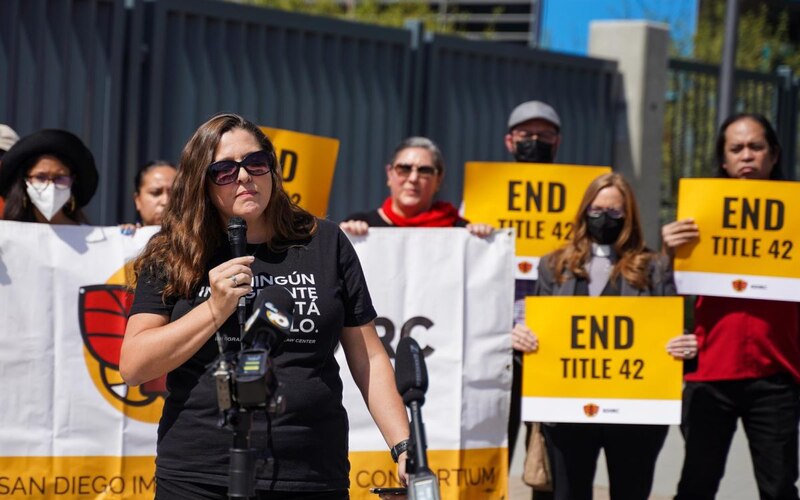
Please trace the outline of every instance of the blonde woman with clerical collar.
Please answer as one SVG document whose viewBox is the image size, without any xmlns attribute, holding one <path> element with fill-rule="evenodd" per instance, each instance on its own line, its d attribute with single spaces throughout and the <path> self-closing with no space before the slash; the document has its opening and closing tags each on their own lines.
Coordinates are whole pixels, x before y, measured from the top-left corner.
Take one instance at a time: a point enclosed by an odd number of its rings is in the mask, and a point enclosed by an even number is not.
<svg viewBox="0 0 800 500">
<path fill-rule="evenodd" d="M 637 204 L 630 186 L 620 174 L 610 173 L 596 178 L 586 190 L 575 218 L 575 236 L 570 242 L 541 260 L 535 294 L 541 296 L 674 296 L 676 291 L 668 258 L 648 250 L 645 246 Z M 609 475 L 611 499 L 646 500 L 650 494 L 657 457 L 666 438 L 668 427 L 660 425 L 557 423 L 542 425 L 552 467 L 554 495 L 555 500 L 591 500 L 593 492 L 593 480 L 600 449 L 604 450 Z M 678 359 L 690 359 L 696 355 L 696 341 L 694 335 L 678 335 L 668 342 L 667 353 Z M 531 351 L 538 350 L 538 343 Z"/>
</svg>

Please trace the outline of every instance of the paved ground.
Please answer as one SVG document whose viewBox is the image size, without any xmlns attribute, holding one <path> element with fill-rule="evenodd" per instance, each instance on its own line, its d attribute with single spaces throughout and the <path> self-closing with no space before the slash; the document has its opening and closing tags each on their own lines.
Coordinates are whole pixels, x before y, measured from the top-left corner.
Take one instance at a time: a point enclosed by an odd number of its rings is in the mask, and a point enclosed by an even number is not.
<svg viewBox="0 0 800 500">
<path fill-rule="evenodd" d="M 726 473 L 723 478 L 717 498 L 728 500 L 751 500 L 758 497 L 753 474 L 752 465 L 745 437 L 740 425 L 733 442 L 726 467 Z M 683 441 L 678 428 L 672 426 L 657 463 L 653 489 L 651 500 L 670 500 L 674 494 L 683 460 Z M 521 481 L 522 467 L 524 459 L 524 446 L 522 439 L 524 432 L 520 432 L 520 441 L 516 447 L 509 478 L 509 496 L 511 500 L 530 500 L 532 491 Z M 595 479 L 595 500 L 608 500 L 608 482 L 604 460 L 602 454 Z"/>
<path fill-rule="evenodd" d="M 519 475 L 514 475 L 509 478 L 509 500 L 531 500 L 531 489 L 523 483 Z M 609 500 L 608 488 L 596 486 L 594 490 L 594 500 Z M 655 495 L 651 495 L 650 500 L 667 500 L 671 497 Z"/>
</svg>

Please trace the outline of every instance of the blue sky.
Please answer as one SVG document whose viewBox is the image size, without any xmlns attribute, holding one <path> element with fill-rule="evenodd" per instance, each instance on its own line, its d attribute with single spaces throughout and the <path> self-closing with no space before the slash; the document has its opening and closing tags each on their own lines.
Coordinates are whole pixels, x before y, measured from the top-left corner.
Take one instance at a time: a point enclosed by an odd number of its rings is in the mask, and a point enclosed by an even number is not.
<svg viewBox="0 0 800 500">
<path fill-rule="evenodd" d="M 590 21 L 609 19 L 646 19 L 670 24 L 671 36 L 685 42 L 690 41 L 696 26 L 697 0 L 544 0 L 544 18 L 542 38 L 543 47 L 552 50 L 584 55 L 587 51 L 589 28 Z"/>
</svg>

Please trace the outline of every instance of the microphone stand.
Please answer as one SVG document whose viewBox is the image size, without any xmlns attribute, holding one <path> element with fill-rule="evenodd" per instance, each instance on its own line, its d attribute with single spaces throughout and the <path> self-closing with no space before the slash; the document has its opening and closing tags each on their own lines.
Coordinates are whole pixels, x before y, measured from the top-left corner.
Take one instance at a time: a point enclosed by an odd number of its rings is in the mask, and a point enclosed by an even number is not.
<svg viewBox="0 0 800 500">
<path fill-rule="evenodd" d="M 421 401 L 413 400 L 408 403 L 411 419 L 411 444 L 407 461 L 407 470 L 409 474 L 408 495 L 409 500 L 441 500 L 437 476 L 429 469 L 427 461 L 427 445 L 421 411 Z"/>
<path fill-rule="evenodd" d="M 251 498 L 255 496 L 256 461 L 257 450 L 250 446 L 250 432 L 253 420 L 253 413 L 243 408 L 235 408 L 228 409 L 227 421 L 233 428 L 233 445 L 230 450 L 229 477 L 229 489 L 228 494 L 229 498 Z"/>
<path fill-rule="evenodd" d="M 422 417 L 421 408 L 425 400 L 425 392 L 428 386 L 427 370 L 422 349 L 412 337 L 404 337 L 399 342 L 396 351 L 396 384 L 404 403 L 410 409 L 410 443 L 407 456 L 406 469 L 409 476 L 407 491 L 409 500 L 441 500 L 438 479 L 428 467 L 427 458 L 427 445 Z"/>
<path fill-rule="evenodd" d="M 418 401 L 412 401 L 409 405 L 410 412 L 411 434 L 411 440 L 413 448 L 409 454 L 409 461 L 411 468 L 407 467 L 410 474 L 420 472 L 429 471 L 427 463 L 427 455 L 426 457 L 427 444 L 422 417 L 420 405 Z M 413 455 L 413 463 L 411 459 Z"/>
<path fill-rule="evenodd" d="M 257 481 L 256 462 L 262 458 L 267 463 L 272 462 L 271 441 L 272 422 L 269 416 L 284 413 L 285 402 L 282 396 L 275 394 L 278 384 L 273 369 L 272 352 L 289 333 L 293 317 L 294 301 L 288 290 L 282 287 L 273 287 L 261 291 L 255 305 L 255 311 L 246 324 L 240 326 L 240 336 L 241 348 L 231 368 L 221 363 L 217 370 L 218 402 L 223 414 L 222 426 L 233 431 L 233 442 L 230 453 L 228 484 L 228 497 L 232 499 L 251 498 L 256 496 L 255 488 Z M 263 455 L 251 444 L 251 432 L 255 414 L 258 410 L 265 412 L 267 443 Z M 251 328 L 253 332 L 249 339 L 244 336 Z"/>
<path fill-rule="evenodd" d="M 255 496 L 256 470 L 256 464 L 257 450 L 250 445 L 250 435 L 253 419 L 253 412 L 236 405 L 226 411 L 225 419 L 227 423 L 233 430 L 233 443 L 230 450 L 228 497 L 232 499 L 245 498 L 251 498 Z M 244 308 L 239 305 L 238 315 L 240 330 L 240 343 L 244 337 L 245 321 Z"/>
</svg>

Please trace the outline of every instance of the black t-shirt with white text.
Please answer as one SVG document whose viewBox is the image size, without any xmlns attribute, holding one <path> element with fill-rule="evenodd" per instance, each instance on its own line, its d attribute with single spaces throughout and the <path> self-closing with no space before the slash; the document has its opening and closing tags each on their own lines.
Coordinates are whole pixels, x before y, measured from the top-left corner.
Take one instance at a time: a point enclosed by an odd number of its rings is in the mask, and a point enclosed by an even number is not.
<svg viewBox="0 0 800 500">
<path fill-rule="evenodd" d="M 376 317 L 358 258 L 347 237 L 330 221 L 318 220 L 318 230 L 307 243 L 292 247 L 281 253 L 270 252 L 264 245 L 248 245 L 247 252 L 257 257 L 252 266 L 254 292 L 248 296 L 248 311 L 258 290 L 274 284 L 285 286 L 296 299 L 292 332 L 274 356 L 274 373 L 280 385 L 275 394 L 283 396 L 286 411 L 272 418 L 271 449 L 274 460 L 258 469 L 258 489 L 301 491 L 344 489 L 349 485 L 348 438 L 348 419 L 342 404 L 342 384 L 334 354 L 343 327 L 364 325 Z M 232 431 L 218 427 L 219 411 L 212 374 L 219 351 L 213 335 L 196 354 L 167 375 L 168 395 L 158 430 L 157 477 L 193 480 L 203 483 L 227 485 L 229 450 L 233 442 Z M 209 298 L 210 289 L 207 271 L 231 258 L 230 249 L 224 244 L 212 258 L 201 282 L 190 298 L 169 297 L 162 301 L 163 281 L 149 275 L 140 276 L 130 314 L 147 313 L 167 315 L 173 322 Z M 227 342 L 226 351 L 239 351 L 239 327 L 234 313 L 219 330 Z M 256 416 L 251 433 L 251 445 L 262 451 L 267 445 L 267 422 L 260 411 Z"/>
</svg>

